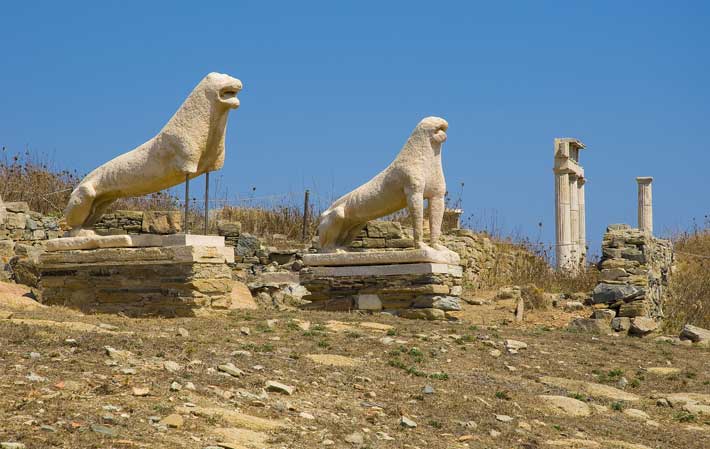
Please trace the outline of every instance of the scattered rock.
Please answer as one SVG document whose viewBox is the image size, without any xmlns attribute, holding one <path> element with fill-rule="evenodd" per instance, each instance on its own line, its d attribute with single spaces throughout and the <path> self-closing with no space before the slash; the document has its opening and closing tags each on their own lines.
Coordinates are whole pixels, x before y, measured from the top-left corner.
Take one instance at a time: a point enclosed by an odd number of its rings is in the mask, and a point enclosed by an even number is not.
<svg viewBox="0 0 710 449">
<path fill-rule="evenodd" d="M 422 392 L 424 394 L 434 394 L 434 389 L 431 385 L 427 385 L 423 387 Z"/>
<path fill-rule="evenodd" d="M 629 335 L 640 336 L 645 336 L 658 329 L 658 323 L 651 318 L 645 317 L 636 317 L 631 320 L 631 324 L 629 330 Z"/>
<path fill-rule="evenodd" d="M 150 393 L 150 389 L 147 387 L 133 387 L 132 390 L 132 394 L 135 396 L 141 397 L 148 396 Z"/>
<path fill-rule="evenodd" d="M 506 415 L 498 414 L 494 416 L 499 422 L 508 423 L 513 421 L 514 419 L 513 417 Z"/>
<path fill-rule="evenodd" d="M 159 423 L 167 426 L 171 428 L 181 428 L 184 424 L 184 420 L 182 416 L 178 414 L 171 414 L 162 419 Z"/>
<path fill-rule="evenodd" d="M 180 337 L 186 338 L 190 335 L 188 330 L 184 328 L 180 327 L 178 327 L 177 331 L 177 335 L 182 336 Z"/>
<path fill-rule="evenodd" d="M 630 318 L 626 317 L 616 317 L 612 319 L 611 324 L 612 329 L 617 332 L 624 332 L 628 331 L 631 325 Z"/>
<path fill-rule="evenodd" d="M 444 311 L 439 309 L 429 308 L 423 308 L 421 309 L 405 309 L 400 312 L 399 316 L 403 318 L 410 319 L 418 319 L 431 321 L 440 320 L 446 320 L 446 315 Z"/>
<path fill-rule="evenodd" d="M 579 301 L 569 301 L 564 303 L 564 311 L 568 312 L 579 311 L 584 310 L 585 307 L 583 303 Z"/>
<path fill-rule="evenodd" d="M 275 381 L 267 381 L 265 389 L 268 391 L 272 391 L 289 395 L 292 395 L 295 390 L 295 387 L 289 386 L 279 382 Z"/>
<path fill-rule="evenodd" d="M 630 409 L 624 409 L 623 412 L 626 415 L 632 418 L 640 420 L 645 421 L 650 419 L 650 416 L 645 412 L 641 410 L 632 408 L 628 408 Z"/>
<path fill-rule="evenodd" d="M 678 374 L 682 371 L 678 368 L 670 367 L 650 367 L 645 370 L 650 374 L 662 376 L 666 376 Z"/>
<path fill-rule="evenodd" d="M 234 377 L 241 377 L 244 373 L 243 371 L 230 362 L 230 363 L 223 364 L 218 366 L 218 370 L 228 374 Z"/>
<path fill-rule="evenodd" d="M 165 361 L 163 364 L 164 369 L 169 372 L 173 373 L 181 370 L 182 366 L 176 362 L 172 361 Z"/>
<path fill-rule="evenodd" d="M 523 349 L 527 349 L 528 345 L 524 342 L 510 339 L 506 339 L 508 340 L 505 340 L 505 346 L 509 353 L 514 354 Z"/>
<path fill-rule="evenodd" d="M 594 397 L 600 397 L 616 401 L 620 401 L 635 402 L 640 400 L 639 396 L 621 390 L 610 386 L 596 383 L 581 381 L 555 377 L 543 376 L 539 381 L 546 385 L 564 389 L 571 393 L 578 392 Z"/>
<path fill-rule="evenodd" d="M 355 432 L 350 434 L 345 437 L 345 441 L 353 445 L 360 445 L 364 444 L 364 438 L 362 434 L 358 432 Z"/>
<path fill-rule="evenodd" d="M 92 424 L 90 428 L 95 433 L 96 433 L 111 437 L 115 437 L 118 436 L 118 432 L 114 429 L 113 428 L 97 424 Z"/>
<path fill-rule="evenodd" d="M 609 332 L 609 322 L 605 320 L 589 318 L 576 318 L 569 323 L 568 328 L 575 331 L 582 332 L 588 332 L 601 334 Z"/>
<path fill-rule="evenodd" d="M 560 415 L 578 417 L 585 417 L 591 415 L 591 409 L 586 403 L 570 397 L 550 395 L 541 395 L 537 397 L 544 402 L 549 410 L 556 414 Z"/>
<path fill-rule="evenodd" d="M 417 423 L 409 418 L 403 415 L 400 419 L 400 424 L 402 427 L 411 428 L 415 428 L 417 427 Z"/>
<path fill-rule="evenodd" d="M 683 328 L 680 334 L 680 338 L 684 340 L 689 340 L 695 343 L 710 344 L 710 330 L 705 329 L 692 325 L 686 324 Z"/>
</svg>

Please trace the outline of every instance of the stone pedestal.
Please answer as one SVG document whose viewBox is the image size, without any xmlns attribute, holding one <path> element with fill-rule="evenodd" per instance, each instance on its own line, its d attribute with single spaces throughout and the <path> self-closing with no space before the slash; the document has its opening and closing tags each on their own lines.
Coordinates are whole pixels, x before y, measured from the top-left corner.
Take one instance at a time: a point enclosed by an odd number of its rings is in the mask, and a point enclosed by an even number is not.
<svg viewBox="0 0 710 449">
<path fill-rule="evenodd" d="M 302 299 L 310 301 L 303 309 L 341 311 L 357 310 L 386 311 L 407 316 L 411 309 L 421 309 L 422 318 L 445 319 L 445 311 L 460 310 L 459 298 L 462 292 L 462 271 L 457 254 L 450 251 L 413 250 L 353 253 L 312 254 L 304 256 L 305 267 L 301 272 L 301 284 L 311 293 Z"/>
<path fill-rule="evenodd" d="M 123 313 L 130 316 L 160 315 L 165 316 L 192 316 L 208 310 L 231 309 L 232 277 L 228 263 L 233 261 L 233 252 L 224 245 L 224 239 L 220 237 L 177 234 L 168 236 L 112 236 L 125 238 L 119 242 L 101 236 L 100 240 L 113 243 L 114 247 L 90 247 L 86 249 L 65 249 L 75 244 L 82 246 L 88 245 L 81 237 L 73 241 L 65 239 L 48 246 L 49 250 L 39 257 L 41 300 L 44 304 L 65 306 L 95 313 Z"/>
</svg>

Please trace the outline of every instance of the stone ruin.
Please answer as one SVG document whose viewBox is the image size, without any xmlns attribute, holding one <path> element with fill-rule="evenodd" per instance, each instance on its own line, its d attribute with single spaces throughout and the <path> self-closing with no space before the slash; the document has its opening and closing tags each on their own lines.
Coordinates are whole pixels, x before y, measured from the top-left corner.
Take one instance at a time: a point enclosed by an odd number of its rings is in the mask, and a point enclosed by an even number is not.
<svg viewBox="0 0 710 449">
<path fill-rule="evenodd" d="M 585 177 L 583 168 L 579 162 L 580 151 L 586 147 L 580 140 L 570 138 L 556 138 L 554 142 L 554 160 L 555 200 L 556 236 L 556 261 L 558 269 L 573 272 L 586 264 L 586 244 Z"/>
</svg>

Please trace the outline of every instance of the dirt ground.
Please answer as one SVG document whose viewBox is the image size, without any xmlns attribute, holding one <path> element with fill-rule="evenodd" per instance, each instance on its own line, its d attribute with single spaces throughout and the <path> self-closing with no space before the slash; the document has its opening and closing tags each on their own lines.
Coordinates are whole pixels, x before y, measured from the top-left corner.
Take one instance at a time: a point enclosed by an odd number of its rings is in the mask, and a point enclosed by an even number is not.
<svg viewBox="0 0 710 449">
<path fill-rule="evenodd" d="M 175 319 L 135 319 L 104 315 L 87 316 L 62 308 L 34 308 L 15 303 L 0 310 L 0 443 L 18 442 L 28 449 L 71 448 L 317 448 L 630 448 L 710 448 L 710 415 L 701 413 L 710 407 L 710 350 L 635 338 L 569 332 L 563 327 L 573 315 L 556 310 L 532 314 L 522 326 L 512 323 L 511 303 L 467 307 L 454 322 L 411 321 L 382 315 L 305 312 L 237 311 L 210 317 Z M 566 396 L 581 411 L 562 411 L 547 404 L 540 395 Z M 664 400 L 673 393 L 697 393 L 690 409 L 676 399 Z M 510 339 L 527 344 L 516 352 Z M 652 367 L 676 368 L 675 372 L 660 372 Z M 271 380 L 286 386 L 266 386 Z"/>
</svg>

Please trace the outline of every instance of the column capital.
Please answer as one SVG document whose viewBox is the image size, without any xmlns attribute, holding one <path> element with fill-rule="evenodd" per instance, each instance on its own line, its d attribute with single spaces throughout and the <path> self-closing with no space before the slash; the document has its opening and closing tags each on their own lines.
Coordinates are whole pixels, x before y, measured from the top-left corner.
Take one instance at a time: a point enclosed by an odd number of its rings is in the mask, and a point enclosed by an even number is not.
<svg viewBox="0 0 710 449">
<path fill-rule="evenodd" d="M 638 184 L 651 184 L 653 180 L 653 177 L 636 177 L 636 180 Z"/>
</svg>

